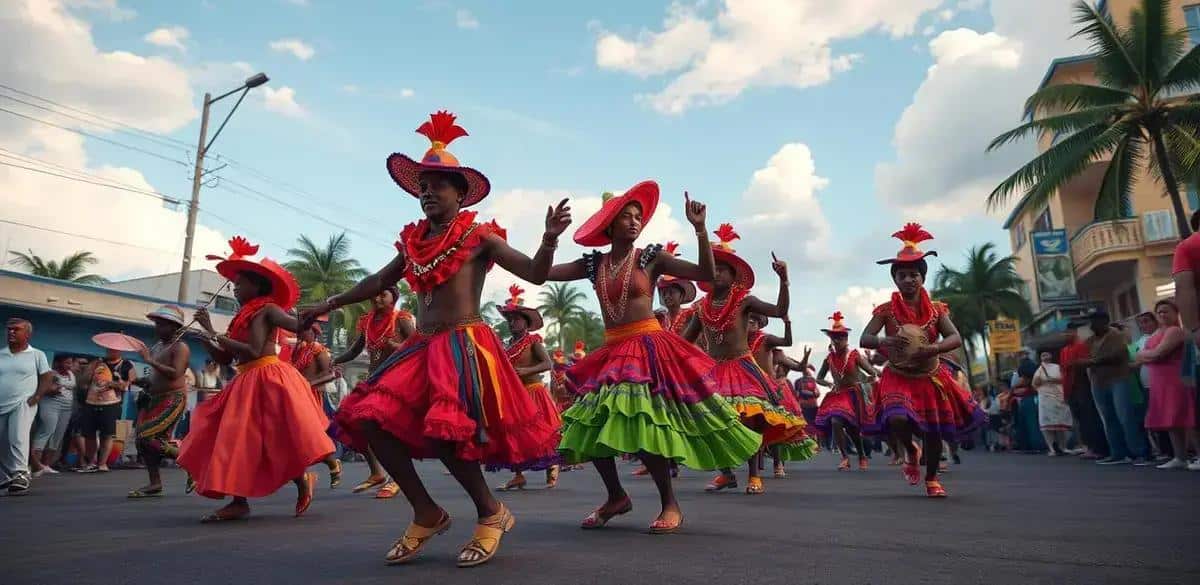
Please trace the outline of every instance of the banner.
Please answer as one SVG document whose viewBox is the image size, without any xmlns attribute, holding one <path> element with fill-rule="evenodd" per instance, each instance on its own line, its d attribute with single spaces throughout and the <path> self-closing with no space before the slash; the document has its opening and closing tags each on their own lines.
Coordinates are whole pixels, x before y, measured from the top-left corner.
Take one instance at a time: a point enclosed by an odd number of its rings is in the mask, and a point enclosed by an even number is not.
<svg viewBox="0 0 1200 585">
<path fill-rule="evenodd" d="M 1042 302 L 1077 298 L 1076 284 L 1068 238 L 1065 228 L 1032 233 L 1034 264 L 1039 297 Z"/>
<path fill-rule="evenodd" d="M 988 321 L 988 343 L 993 354 L 1015 353 L 1021 350 L 1020 325 L 1017 320 L 999 319 Z"/>
</svg>

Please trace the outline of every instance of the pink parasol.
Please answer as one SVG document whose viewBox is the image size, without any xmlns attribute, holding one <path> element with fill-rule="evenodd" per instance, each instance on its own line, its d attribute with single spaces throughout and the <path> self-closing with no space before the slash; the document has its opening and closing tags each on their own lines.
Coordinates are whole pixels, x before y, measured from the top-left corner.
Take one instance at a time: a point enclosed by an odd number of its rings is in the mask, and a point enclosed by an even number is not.
<svg viewBox="0 0 1200 585">
<path fill-rule="evenodd" d="M 137 338 L 125 334 L 115 333 L 103 333 L 97 334 L 92 337 L 93 342 L 102 347 L 109 349 L 125 352 L 135 352 L 148 348 L 145 344 Z"/>
</svg>

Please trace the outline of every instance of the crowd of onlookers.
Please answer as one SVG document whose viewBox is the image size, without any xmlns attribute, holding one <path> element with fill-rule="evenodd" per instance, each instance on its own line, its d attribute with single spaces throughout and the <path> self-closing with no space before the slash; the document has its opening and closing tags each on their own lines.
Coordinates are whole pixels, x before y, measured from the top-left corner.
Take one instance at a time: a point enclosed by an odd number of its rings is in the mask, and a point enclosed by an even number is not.
<svg viewBox="0 0 1200 585">
<path fill-rule="evenodd" d="M 31 344 L 35 327 L 26 320 L 12 319 L 6 324 L 7 344 L 0 352 L 0 492 L 16 495 L 27 493 L 34 479 L 67 471 L 83 473 L 105 473 L 113 466 L 136 466 L 138 455 L 131 437 L 136 416 L 137 378 L 149 373 L 117 351 L 109 350 L 98 356 L 56 353 L 49 362 L 43 352 Z M 188 411 L 175 427 L 174 435 L 177 441 L 187 434 L 192 407 L 218 394 L 233 372 L 208 359 L 203 366 L 185 373 L 189 388 Z M 339 375 L 326 391 L 335 406 L 348 391 L 346 382 Z"/>
</svg>

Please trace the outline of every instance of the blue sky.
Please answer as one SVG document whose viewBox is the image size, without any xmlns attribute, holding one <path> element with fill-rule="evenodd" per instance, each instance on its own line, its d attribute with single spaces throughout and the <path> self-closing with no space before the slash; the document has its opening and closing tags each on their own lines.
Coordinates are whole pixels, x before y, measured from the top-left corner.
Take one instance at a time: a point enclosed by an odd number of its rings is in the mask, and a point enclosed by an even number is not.
<svg viewBox="0 0 1200 585">
<path fill-rule="evenodd" d="M 581 212 L 593 209 L 602 190 L 622 190 L 645 178 L 660 181 L 668 208 L 646 237 L 680 237 L 689 256 L 696 250 L 678 207 L 684 190 L 709 204 L 709 228 L 733 219 L 745 238 L 738 245 L 758 268 L 764 296 L 773 296 L 769 250 L 793 262 L 793 312 L 800 340 L 816 340 L 825 315 L 841 308 L 858 328 L 862 314 L 891 287 L 886 271 L 872 263 L 899 247 L 888 235 L 907 220 L 928 223 L 944 260 L 956 264 L 967 246 L 993 241 L 1008 251 L 1000 216 L 986 214 L 981 199 L 1000 176 L 1033 151 L 1029 144 L 999 155 L 983 154 L 987 139 L 1019 121 L 1020 107 L 1052 57 L 1070 53 L 1067 0 L 916 0 L 900 3 L 877 0 L 736 0 L 674 3 L 629 1 L 601 3 L 428 1 L 343 3 L 293 0 L 142 2 L 106 0 L 20 0 L 6 8 L 22 35 L 0 60 L 0 79 L 18 89 L 164 134 L 194 147 L 201 94 L 235 88 L 250 71 L 266 71 L 272 81 L 249 97 L 212 149 L 237 163 L 216 172 L 217 184 L 203 190 L 199 256 L 229 234 L 244 233 L 275 257 L 302 232 L 321 240 L 338 227 L 249 196 L 238 185 L 246 185 L 352 229 L 356 255 L 371 269 L 389 260 L 391 239 L 420 209 L 389 180 L 382 161 L 394 150 L 419 156 L 428 144 L 412 131 L 434 109 L 451 109 L 471 134 L 450 147 L 461 160 L 489 174 L 496 194 L 480 211 L 499 214 L 518 246 L 533 247 L 547 202 L 565 193 L 578 199 Z M 120 214 L 133 229 L 111 229 L 31 208 L 3 211 L 20 221 L 76 233 L 130 238 L 143 243 L 135 249 L 0 224 L 6 249 L 34 248 L 49 255 L 90 246 L 102 258 L 97 270 L 118 277 L 172 270 L 182 245 L 173 227 L 180 216 L 137 194 L 71 185 L 86 202 L 123 200 Z M 52 130 L 0 117 L 0 147 L 184 198 L 191 192 L 189 168 L 90 139 L 50 136 Z M 52 177 L 35 184 L 22 177 L 0 196 L 11 203 L 50 188 L 67 208 L 75 206 Z M 73 122 L 66 124 L 189 162 L 187 150 Z M 92 65 L 66 81 L 57 61 Z M 487 293 L 507 288 L 509 276 L 496 273 Z M 0 166 L 0 181 L 15 181 L 16 170 Z M 213 124 L 219 123 L 232 98 L 217 105 Z M 111 63 L 128 52 L 145 61 Z M 48 63 L 47 71 L 29 71 L 29 62 Z M 565 245 L 559 256 L 569 258 L 580 250 Z"/>
</svg>

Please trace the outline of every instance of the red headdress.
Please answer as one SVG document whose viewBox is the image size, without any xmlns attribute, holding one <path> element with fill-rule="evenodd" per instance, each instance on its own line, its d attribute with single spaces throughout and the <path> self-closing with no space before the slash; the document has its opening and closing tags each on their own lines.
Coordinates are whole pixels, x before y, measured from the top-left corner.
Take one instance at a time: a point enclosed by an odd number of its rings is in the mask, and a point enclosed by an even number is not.
<svg viewBox="0 0 1200 585">
<path fill-rule="evenodd" d="M 740 239 L 740 236 L 729 223 L 723 223 L 714 233 L 719 241 L 711 244 L 715 262 L 729 265 L 735 272 L 733 286 L 747 290 L 751 289 L 755 282 L 755 276 L 753 270 L 747 262 L 735 254 L 731 244 L 735 240 Z M 713 285 L 709 282 L 699 282 L 700 289 L 706 292 L 711 292 Z"/>
<path fill-rule="evenodd" d="M 566 363 L 566 358 L 564 353 L 562 349 L 556 349 L 552 352 L 551 356 L 554 363 L 561 365 Z"/>
<path fill-rule="evenodd" d="M 934 237 L 919 224 L 914 222 L 906 223 L 902 229 L 892 234 L 893 237 L 902 241 L 903 245 L 895 257 L 877 261 L 877 264 L 885 264 L 918 262 L 928 256 L 938 256 L 936 251 L 923 252 L 919 246 L 920 242 L 934 239 Z"/>
<path fill-rule="evenodd" d="M 543 319 L 539 311 L 533 308 L 524 306 L 521 295 L 527 292 L 516 284 L 512 284 L 509 288 L 510 299 L 505 304 L 497 309 L 502 315 L 519 314 L 525 317 L 529 324 L 528 331 L 533 332 L 539 330 L 543 325 Z"/>
<path fill-rule="evenodd" d="M 256 262 L 246 257 L 256 255 L 260 247 L 252 244 L 242 236 L 235 236 L 228 241 L 232 252 L 228 257 L 207 254 L 206 259 L 219 261 L 216 267 L 217 272 L 229 280 L 235 279 L 240 273 L 247 272 L 254 273 L 268 280 L 271 284 L 270 299 L 283 310 L 290 310 L 300 298 L 300 287 L 292 274 L 282 266 L 270 259 L 265 257 Z"/>
<path fill-rule="evenodd" d="M 461 166 L 457 158 L 446 150 L 446 146 L 459 137 L 466 136 L 467 132 L 461 127 L 455 124 L 456 116 L 446 111 L 440 111 L 430 115 L 430 120 L 422 124 L 416 131 L 430 139 L 431 145 L 420 162 L 400 153 L 394 153 L 387 158 L 387 166 L 389 173 L 398 186 L 415 197 L 421 193 L 419 176 L 423 172 L 428 171 L 451 172 L 458 173 L 466 179 L 468 186 L 461 205 L 464 208 L 476 204 L 487 196 L 490 191 L 490 182 L 481 172 L 469 167 Z"/>
<path fill-rule="evenodd" d="M 575 343 L 573 357 L 576 359 L 581 359 L 585 357 L 586 353 L 585 349 L 586 345 L 584 341 L 578 341 Z"/>
<path fill-rule="evenodd" d="M 642 227 L 649 223 L 656 209 L 659 199 L 659 185 L 653 181 L 642 181 L 620 196 L 614 196 L 610 193 L 605 193 L 601 208 L 580 226 L 574 236 L 575 242 L 582 246 L 595 247 L 611 244 L 612 238 L 605 233 L 619 212 L 630 203 L 637 203 L 642 211 Z"/>
<path fill-rule="evenodd" d="M 835 311 L 828 319 L 833 320 L 833 325 L 827 329 L 821 329 L 821 331 L 830 336 L 839 335 L 848 335 L 851 329 L 845 326 L 843 321 L 845 316 L 839 311 Z"/>
<path fill-rule="evenodd" d="M 683 293 L 682 303 L 690 303 L 694 301 L 697 295 L 696 285 L 691 281 L 668 275 L 662 275 L 658 280 L 655 287 L 660 291 L 673 286 L 680 288 Z M 663 248 L 662 252 L 669 254 L 673 257 L 678 257 L 678 242 L 670 241 Z"/>
</svg>

